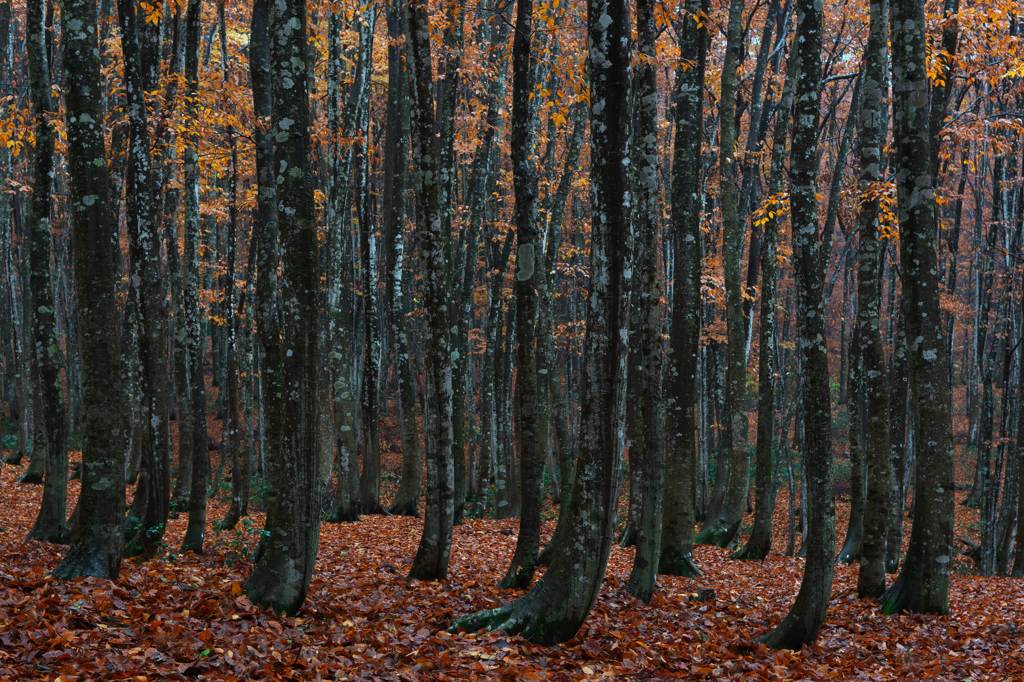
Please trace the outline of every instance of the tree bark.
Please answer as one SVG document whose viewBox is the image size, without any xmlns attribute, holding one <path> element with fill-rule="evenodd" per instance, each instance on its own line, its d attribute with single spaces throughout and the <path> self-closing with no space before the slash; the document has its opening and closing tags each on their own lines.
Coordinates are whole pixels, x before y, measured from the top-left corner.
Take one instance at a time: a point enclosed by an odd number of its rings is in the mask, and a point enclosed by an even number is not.
<svg viewBox="0 0 1024 682">
<path fill-rule="evenodd" d="M 296 613 L 305 599 L 314 568 L 319 541 L 320 509 L 319 505 L 317 427 L 318 421 L 317 248 L 310 155 L 309 77 L 305 64 L 308 55 L 306 0 L 287 0 L 270 7 L 268 0 L 256 0 L 253 13 L 250 49 L 251 68 L 262 89 L 269 83 L 272 109 L 268 128 L 273 142 L 273 160 L 263 159 L 262 170 L 278 174 L 275 218 L 258 226 L 257 325 L 266 360 L 262 369 L 267 382 L 268 462 L 269 494 L 266 525 L 253 570 L 244 587 L 252 602 L 286 613 Z M 278 270 L 277 253 L 281 261 L 276 283 L 273 274 Z"/>
<path fill-rule="evenodd" d="M 930 169 L 932 143 L 929 125 L 928 86 L 924 53 L 919 49 L 924 39 L 924 12 L 921 0 L 892 0 L 890 16 L 892 49 L 893 109 L 902 286 L 906 322 L 911 398 L 918 414 L 917 431 L 914 437 L 916 468 L 912 534 L 908 553 L 899 577 L 883 597 L 883 611 L 948 612 L 949 571 L 953 553 L 953 501 L 954 489 L 949 394 L 946 378 L 945 344 L 939 314 L 934 177 Z"/>
<path fill-rule="evenodd" d="M 618 487 L 617 472 L 621 455 L 628 351 L 625 341 L 628 335 L 627 265 L 628 226 L 625 208 L 626 93 L 629 56 L 627 8 L 623 0 L 589 0 L 587 16 L 590 51 L 591 155 L 593 225 L 591 241 L 591 281 L 585 345 L 586 376 L 582 385 L 581 445 L 570 510 L 571 541 L 556 548 L 549 569 L 533 589 L 514 603 L 457 620 L 454 627 L 468 630 L 491 629 L 521 634 L 532 642 L 550 644 L 568 640 L 576 634 L 596 599 L 610 553 Z"/>
<path fill-rule="evenodd" d="M 82 429 L 83 463 L 77 520 L 70 534 L 71 547 L 53 574 L 65 580 L 86 575 L 109 579 L 117 578 L 122 557 L 124 526 L 124 412 L 127 408 L 122 384 L 115 293 L 116 222 L 110 203 L 110 188 L 103 133 L 102 86 L 95 0 L 64 0 L 61 13 L 63 60 L 68 66 L 65 84 L 65 114 L 68 139 L 68 169 L 71 193 L 70 206 L 83 384 Z"/>
<path fill-rule="evenodd" d="M 803 458 L 808 490 L 807 499 L 808 522 L 804 533 L 805 565 L 800 590 L 790 611 L 777 627 L 762 638 L 769 647 L 797 649 L 814 642 L 825 618 L 831 591 L 834 568 L 835 524 L 831 469 L 831 416 L 823 289 L 824 265 L 821 255 L 817 193 L 817 131 L 820 113 L 821 43 L 821 3 L 814 0 L 798 0 L 795 52 L 798 63 L 790 170 L 793 247 L 798 298 L 798 341 L 804 374 L 802 397 L 804 429 Z"/>
</svg>

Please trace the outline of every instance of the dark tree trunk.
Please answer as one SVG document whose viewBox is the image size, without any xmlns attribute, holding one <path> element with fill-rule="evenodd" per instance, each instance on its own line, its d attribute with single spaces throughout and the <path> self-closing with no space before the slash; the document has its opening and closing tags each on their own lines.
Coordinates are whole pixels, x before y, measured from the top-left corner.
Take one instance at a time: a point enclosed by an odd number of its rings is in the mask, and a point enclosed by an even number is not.
<svg viewBox="0 0 1024 682">
<path fill-rule="evenodd" d="M 140 390 L 141 408 L 137 416 L 141 423 L 138 430 L 143 436 L 141 469 L 128 523 L 127 552 L 150 556 L 156 552 L 163 537 L 169 510 L 170 482 L 169 478 L 170 452 L 167 340 L 165 293 L 161 270 L 156 201 L 145 92 L 150 85 L 145 81 L 147 63 L 143 49 L 143 31 L 134 5 L 126 0 L 119 0 L 118 6 L 130 132 L 130 145 L 126 176 L 126 208 L 131 247 L 133 281 L 137 282 L 141 316 L 140 355 L 142 370 Z"/>
<path fill-rule="evenodd" d="M 621 455 L 628 349 L 624 342 L 628 332 L 628 302 L 624 293 L 630 281 L 626 271 L 628 222 L 625 210 L 626 181 L 623 160 L 626 152 L 627 70 L 629 64 L 628 23 L 626 4 L 620 0 L 589 0 L 587 12 L 590 50 L 591 151 L 593 212 L 590 301 L 584 354 L 586 367 L 582 388 L 581 444 L 570 508 L 571 541 L 556 547 L 549 569 L 531 591 L 513 603 L 458 620 L 455 627 L 470 630 L 486 628 L 518 633 L 535 643 L 554 644 L 575 636 L 597 597 L 610 553 L 618 488 L 617 471 Z"/>
<path fill-rule="evenodd" d="M 428 488 L 423 531 L 409 577 L 423 579 L 445 579 L 450 556 L 454 515 L 454 465 L 452 451 L 452 380 L 445 284 L 446 272 L 445 234 L 443 230 L 440 201 L 439 152 L 434 143 L 434 104 L 429 19 L 425 0 L 410 0 L 408 7 L 408 28 L 415 82 L 414 155 L 416 164 L 418 204 L 416 228 L 424 271 L 424 296 L 428 333 L 426 356 L 426 381 L 431 409 L 427 416 L 428 422 L 426 445 Z"/>
<path fill-rule="evenodd" d="M 318 420 L 317 247 L 310 156 L 309 80 L 305 64 L 308 56 L 306 0 L 289 0 L 275 4 L 272 12 L 267 0 L 256 0 L 253 13 L 250 49 L 255 101 L 270 84 L 271 113 L 268 131 L 273 141 L 273 160 L 264 158 L 260 171 L 281 169 L 275 199 L 277 215 L 265 224 L 258 224 L 257 324 L 265 359 L 262 372 L 267 382 L 268 462 L 269 493 L 266 526 L 253 570 L 244 587 L 252 602 L 286 613 L 297 613 L 305 598 L 313 572 L 319 541 L 320 509 L 319 503 L 317 429 Z M 261 194 L 268 188 L 261 180 Z"/>
<path fill-rule="evenodd" d="M 881 308 L 881 274 L 883 251 L 880 243 L 878 185 L 882 180 L 882 147 L 886 130 L 884 109 L 888 82 L 886 75 L 887 46 L 886 31 L 887 0 L 872 0 L 870 4 L 870 22 L 863 74 L 860 143 L 860 188 L 862 196 L 859 219 L 860 243 L 858 266 L 857 356 L 862 386 L 860 420 L 849 428 L 861 431 L 860 443 L 867 471 L 867 483 L 858 579 L 858 594 L 863 597 L 880 597 L 885 587 L 886 528 L 889 520 L 890 484 L 888 405 L 888 389 L 880 326 Z"/>
<path fill-rule="evenodd" d="M 640 296 L 634 301 L 639 319 L 637 331 L 640 364 L 632 369 L 638 373 L 637 385 L 641 392 L 633 397 L 639 404 L 639 427 L 631 444 L 630 459 L 636 458 L 641 473 L 640 492 L 641 508 L 636 530 L 636 553 L 626 589 L 642 601 L 649 602 L 654 591 L 661 550 L 661 536 L 664 470 L 663 434 L 661 313 L 662 286 L 658 265 L 658 253 L 661 243 L 659 225 L 661 218 L 659 195 L 657 114 L 656 35 L 653 0 L 636 0 L 637 51 L 640 57 L 633 73 L 634 118 L 631 133 L 633 140 L 633 192 L 635 252 L 634 260 L 637 277 L 634 290 Z"/>
<path fill-rule="evenodd" d="M 31 213 L 30 261 L 31 265 L 33 374 L 41 400 L 42 414 L 38 415 L 46 437 L 34 444 L 33 461 L 45 462 L 45 480 L 42 500 L 35 523 L 28 537 L 53 543 L 64 541 L 66 533 L 67 467 L 66 420 L 60 373 L 60 350 L 56 333 L 55 308 L 50 266 L 51 250 L 50 196 L 53 171 L 54 136 L 47 43 L 47 19 L 49 0 L 28 0 L 26 7 L 27 16 L 26 39 L 28 49 L 30 93 L 35 140 Z"/>
<path fill-rule="evenodd" d="M 771 549 L 773 517 L 777 488 L 773 474 L 773 464 L 777 367 L 776 309 L 777 297 L 777 248 L 782 217 L 779 202 L 783 201 L 786 176 L 786 145 L 789 134 L 795 84 L 798 70 L 795 52 L 789 59 L 784 87 L 776 109 L 776 118 L 774 128 L 768 204 L 769 208 L 762 227 L 760 263 L 762 274 L 759 339 L 758 406 L 755 491 L 756 501 L 754 525 L 748 542 L 735 558 L 760 561 L 766 558 Z"/>
<path fill-rule="evenodd" d="M 544 269 L 541 234 L 536 211 L 537 174 L 533 159 L 534 137 L 532 128 L 531 99 L 534 88 L 531 44 L 533 0 L 517 0 L 517 5 L 512 54 L 513 63 L 511 145 L 515 197 L 516 261 L 515 293 L 516 297 L 516 375 L 515 396 L 518 425 L 521 497 L 519 532 L 515 551 L 510 565 L 501 583 L 502 587 L 526 588 L 531 581 L 539 549 L 542 495 L 541 486 L 544 462 L 543 444 L 539 440 L 539 393 L 537 367 L 537 343 L 538 285 Z"/>
<path fill-rule="evenodd" d="M 205 343 L 199 297 L 200 216 L 199 139 L 198 128 L 194 124 L 187 134 L 185 154 L 185 189 L 186 197 L 183 299 L 190 423 L 178 422 L 191 432 L 191 475 L 188 508 L 189 519 L 182 545 L 182 551 L 203 552 L 210 466 L 206 420 L 204 361 Z M 185 20 L 185 69 L 187 112 L 189 120 L 198 121 L 198 71 L 201 0 L 189 0 Z"/>
<path fill-rule="evenodd" d="M 742 36 L 744 0 L 730 0 L 726 33 L 726 50 L 722 69 L 721 94 L 719 101 L 719 164 L 721 171 L 720 198 L 723 226 L 723 255 L 726 296 L 726 320 L 727 334 L 725 382 L 724 446 L 721 450 L 726 456 L 719 459 L 725 466 L 717 471 L 716 488 L 721 481 L 724 495 L 717 513 L 709 516 L 696 540 L 700 544 L 712 544 L 724 547 L 731 543 L 739 530 L 744 510 L 748 483 L 747 418 L 745 409 L 746 369 L 742 290 L 741 263 L 744 230 L 738 213 L 738 187 L 736 152 L 736 101 L 739 78 L 738 69 L 743 60 Z"/>
<path fill-rule="evenodd" d="M 895 159 L 900 236 L 900 256 L 912 404 L 917 412 L 917 431 L 914 438 L 916 469 L 911 541 L 901 574 L 883 597 L 883 610 L 887 613 L 903 611 L 948 613 L 949 572 L 953 554 L 953 502 L 954 490 L 949 395 L 946 374 L 945 343 L 939 313 L 934 180 L 930 167 L 932 141 L 929 128 L 928 83 L 924 55 L 920 48 L 924 38 L 924 9 L 921 0 L 892 0 L 890 17 L 891 25 Z"/>
<path fill-rule="evenodd" d="M 834 568 L 835 518 L 831 470 L 831 417 L 823 290 L 824 264 L 821 255 L 817 193 L 817 137 L 821 67 L 821 3 L 814 0 L 798 0 L 795 45 L 797 68 L 793 133 L 790 172 L 793 245 L 798 302 L 798 337 L 804 380 L 802 395 L 804 438 L 802 447 L 807 486 L 807 524 L 804 535 L 805 565 L 800 590 L 790 611 L 780 624 L 762 639 L 769 647 L 798 649 L 815 641 L 825 617 L 831 591 Z"/>
<path fill-rule="evenodd" d="M 675 234 L 673 298 L 670 351 L 670 404 L 669 423 L 673 425 L 671 445 L 667 455 L 659 573 L 669 575 L 692 576 L 700 574 L 692 558 L 695 519 L 694 496 L 698 427 L 697 400 L 697 371 L 701 326 L 701 231 L 700 164 L 703 133 L 703 92 L 707 58 L 707 26 L 697 17 L 708 8 L 706 0 L 688 0 L 678 25 L 680 56 L 694 65 L 676 72 L 678 96 L 675 115 L 675 139 L 671 196 L 673 229 Z"/>
<path fill-rule="evenodd" d="M 96 0 L 64 0 L 61 11 L 63 62 L 75 66 L 66 72 L 65 93 L 71 223 L 83 383 L 82 429 L 83 463 L 77 520 L 71 530 L 69 550 L 53 575 L 65 579 L 88 575 L 110 579 L 117 578 L 122 556 L 124 528 L 124 418 L 127 407 L 122 384 L 115 293 L 116 223 L 112 208 L 103 132 L 102 86 L 98 34 L 89 28 L 97 26 Z"/>
</svg>

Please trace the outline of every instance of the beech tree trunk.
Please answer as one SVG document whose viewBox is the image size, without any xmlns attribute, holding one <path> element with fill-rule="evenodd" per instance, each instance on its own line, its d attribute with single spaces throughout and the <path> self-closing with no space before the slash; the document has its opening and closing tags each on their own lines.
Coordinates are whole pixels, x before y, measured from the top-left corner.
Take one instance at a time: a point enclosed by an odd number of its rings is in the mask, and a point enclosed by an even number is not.
<svg viewBox="0 0 1024 682">
<path fill-rule="evenodd" d="M 469 630 L 492 629 L 521 634 L 534 643 L 553 644 L 573 638 L 591 609 L 604 575 L 611 546 L 618 487 L 618 469 L 621 456 L 628 348 L 628 301 L 625 295 L 630 277 L 626 270 L 628 242 L 628 219 L 625 206 L 626 186 L 624 157 L 626 152 L 627 70 L 630 61 L 628 37 L 629 24 L 626 6 L 622 0 L 589 0 L 587 13 L 590 50 L 591 156 L 593 226 L 591 240 L 591 278 L 584 357 L 586 365 L 582 387 L 581 444 L 569 513 L 570 541 L 555 548 L 549 569 L 531 591 L 511 604 L 458 619 L 454 627 Z"/>
<path fill-rule="evenodd" d="M 29 534 L 29 538 L 52 542 L 63 542 L 66 532 L 67 469 L 66 418 L 60 372 L 60 351 L 56 332 L 55 309 L 50 270 L 51 246 L 51 187 L 54 170 L 54 128 L 50 118 L 53 114 L 47 44 L 47 20 L 48 0 L 27 0 L 26 40 L 28 49 L 30 93 L 35 140 L 31 213 L 30 261 L 31 265 L 33 374 L 42 406 L 40 417 L 45 434 L 44 438 L 34 443 L 33 460 L 45 463 L 45 479 L 42 499 L 35 523 Z"/>
<path fill-rule="evenodd" d="M 863 395 L 859 422 L 850 425 L 861 432 L 860 442 L 867 471 L 867 479 L 858 583 L 858 594 L 863 597 L 880 597 L 885 587 L 886 528 L 889 521 L 890 485 L 888 402 L 889 395 L 880 326 L 881 308 L 881 274 L 883 251 L 880 244 L 878 186 L 883 178 L 883 145 L 886 129 L 885 105 L 888 82 L 886 75 L 887 48 L 886 29 L 887 0 L 871 0 L 869 32 L 863 72 L 860 143 L 860 189 L 862 194 L 859 219 L 860 243 L 858 266 L 857 357 L 854 361 L 859 364 Z"/>
<path fill-rule="evenodd" d="M 831 403 L 829 390 L 828 353 L 825 340 L 824 265 L 821 253 L 817 192 L 817 132 L 820 112 L 821 44 L 821 3 L 815 0 L 798 0 L 795 45 L 797 68 L 792 146 L 790 166 L 792 231 L 797 291 L 798 339 L 804 376 L 802 397 L 804 435 L 802 447 L 807 487 L 807 523 L 804 534 L 805 564 L 800 590 L 790 611 L 777 627 L 762 638 L 769 647 L 796 649 L 815 641 L 825 617 L 831 591 L 834 568 L 835 518 L 831 469 Z"/>
<path fill-rule="evenodd" d="M 76 65 L 67 71 L 65 82 L 65 115 L 68 138 L 68 164 L 73 260 L 79 313 L 78 317 L 83 384 L 82 429 L 83 463 L 77 517 L 70 535 L 70 548 L 53 575 L 63 580 L 86 575 L 115 580 L 119 572 L 123 548 L 124 522 L 124 457 L 126 440 L 123 416 L 127 407 L 122 384 L 115 293 L 116 223 L 112 208 L 103 132 L 102 86 L 98 34 L 91 28 L 97 25 L 96 0 L 64 0 L 61 13 L 63 63 Z"/>
<path fill-rule="evenodd" d="M 428 480 L 427 500 L 423 531 L 410 573 L 412 579 L 444 579 L 448 572 L 454 516 L 454 464 L 452 450 L 452 379 L 445 283 L 446 267 L 445 241 L 440 202 L 439 153 L 434 141 L 434 104 L 430 32 L 426 0 L 409 0 L 407 11 L 412 66 L 415 79 L 414 157 L 418 199 L 417 232 L 424 271 L 424 303 L 427 313 L 426 381 L 431 409 L 427 412 L 428 427 L 426 455 Z"/>
<path fill-rule="evenodd" d="M 273 159 L 263 159 L 262 170 L 278 175 L 275 218 L 258 226 L 257 324 L 265 360 L 269 494 L 266 524 L 253 571 L 244 586 L 251 601 L 284 613 L 296 613 L 304 601 L 313 572 L 318 548 L 320 519 L 317 432 L 319 406 L 317 384 L 319 367 L 317 321 L 318 262 L 310 156 L 309 80 L 305 62 L 308 57 L 306 0 L 287 0 L 270 7 L 268 0 L 256 0 L 253 13 L 250 49 L 251 68 L 261 89 L 270 84 L 272 106 L 268 129 L 273 141 Z M 270 188 L 261 182 L 261 194 Z"/>
<path fill-rule="evenodd" d="M 928 83 L 924 55 L 920 48 L 924 38 L 924 12 L 922 0 L 892 0 L 890 16 L 892 51 L 893 109 L 900 244 L 901 279 L 906 321 L 911 398 L 918 417 L 914 440 L 916 467 L 911 541 L 900 575 L 883 597 L 883 611 L 948 612 L 949 571 L 953 553 L 953 505 L 954 491 L 949 392 L 946 376 L 945 342 L 940 322 L 936 243 L 937 235 L 933 176 L 930 165 L 932 143 L 929 126 Z"/>
<path fill-rule="evenodd" d="M 697 538 L 698 544 L 712 544 L 724 547 L 731 543 L 739 530 L 745 506 L 748 479 L 747 462 L 747 417 L 745 409 L 746 376 L 745 333 L 743 314 L 741 263 L 744 230 L 739 218 L 738 205 L 739 192 L 736 153 L 736 100 L 739 77 L 738 69 L 743 60 L 742 32 L 744 0 L 730 0 L 719 104 L 719 134 L 720 200 L 722 215 L 724 272 L 725 276 L 727 344 L 726 348 L 724 437 L 722 465 L 717 472 L 716 488 L 724 491 L 720 509 L 709 516 Z"/>
</svg>

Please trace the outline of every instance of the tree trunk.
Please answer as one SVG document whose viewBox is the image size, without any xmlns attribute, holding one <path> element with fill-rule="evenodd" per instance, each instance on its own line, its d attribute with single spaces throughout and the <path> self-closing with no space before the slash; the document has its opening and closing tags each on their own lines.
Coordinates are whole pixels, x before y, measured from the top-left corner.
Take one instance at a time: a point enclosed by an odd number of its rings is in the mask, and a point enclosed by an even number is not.
<svg viewBox="0 0 1024 682">
<path fill-rule="evenodd" d="M 454 515 L 454 465 L 452 453 L 452 380 L 445 284 L 446 260 L 440 201 L 439 154 L 434 142 L 434 104 L 429 19 L 425 0 L 408 0 L 408 27 L 415 87 L 414 151 L 418 189 L 417 232 L 424 271 L 424 296 L 428 333 L 426 364 L 427 389 L 432 409 L 428 414 L 427 459 L 428 489 L 423 531 L 410 573 L 412 579 L 445 579 L 450 556 Z"/>
<path fill-rule="evenodd" d="M 639 318 L 638 338 L 640 366 L 632 368 L 639 371 L 639 395 L 633 396 L 640 405 L 639 433 L 631 445 L 630 458 L 636 457 L 642 474 L 640 491 L 641 507 L 636 533 L 636 551 L 626 590 L 642 601 L 649 602 L 654 591 L 661 550 L 661 536 L 664 471 L 663 437 L 661 313 L 662 286 L 658 265 L 658 253 L 661 243 L 659 225 L 662 216 L 659 196 L 657 115 L 656 34 L 653 0 L 636 0 L 636 20 L 638 61 L 633 74 L 634 117 L 632 130 L 634 166 L 634 187 L 631 193 L 634 209 L 635 266 L 637 274 L 634 289 L 639 295 L 635 303 Z"/>
<path fill-rule="evenodd" d="M 694 576 L 700 572 L 693 562 L 692 551 L 695 518 L 694 495 L 698 431 L 697 392 L 699 388 L 697 380 L 701 326 L 701 233 L 700 164 L 703 127 L 703 90 L 707 59 L 707 26 L 698 18 L 708 7 L 706 0 L 688 0 L 678 22 L 680 57 L 692 63 L 692 67 L 676 72 L 678 96 L 675 115 L 675 139 L 671 195 L 673 228 L 675 233 L 673 302 L 671 328 L 670 423 L 675 425 L 671 447 L 667 453 L 661 547 L 659 572 L 668 575 Z"/>
<path fill-rule="evenodd" d="M 50 3 L 46 0 L 28 0 L 26 8 L 27 15 L 26 40 L 28 49 L 30 92 L 35 140 L 31 213 L 30 261 L 31 265 L 33 374 L 42 404 L 40 419 L 46 437 L 34 444 L 33 461 L 45 462 L 45 480 L 42 500 L 35 523 L 29 534 L 29 538 L 52 542 L 63 542 L 66 532 L 67 472 L 66 419 L 60 372 L 60 352 L 55 324 L 55 308 L 50 266 L 51 250 L 50 196 L 53 172 L 54 130 L 50 118 L 53 114 L 50 92 L 50 70 L 47 58 L 47 16 Z"/>
<path fill-rule="evenodd" d="M 881 308 L 881 274 L 883 251 L 880 242 L 878 185 L 883 179 L 882 147 L 886 131 L 885 103 L 888 83 L 886 72 L 887 51 L 886 30 L 887 0 L 872 0 L 870 4 L 870 21 L 863 73 L 860 143 L 860 183 L 861 199 L 859 220 L 860 242 L 858 266 L 857 357 L 862 385 L 860 421 L 850 427 L 861 431 L 860 443 L 867 471 L 867 483 L 858 579 L 858 594 L 863 597 L 880 597 L 885 587 L 886 528 L 889 520 L 890 484 L 888 404 L 888 389 L 880 326 Z"/>
<path fill-rule="evenodd" d="M 199 132 L 194 123 L 188 133 L 185 151 L 185 189 L 186 197 L 183 300 L 186 344 L 190 423 L 181 425 L 191 431 L 191 484 L 188 503 L 189 518 L 182 546 L 182 551 L 203 552 L 210 466 L 206 420 L 204 361 L 205 342 L 199 296 L 200 221 Z M 198 121 L 198 62 L 201 4 L 200 0 L 189 0 L 185 21 L 186 27 L 185 67 L 187 114 L 190 121 Z"/>
<path fill-rule="evenodd" d="M 66 73 L 65 91 L 72 245 L 79 312 L 79 328 L 83 386 L 82 440 L 83 468 L 77 520 L 71 531 L 69 550 L 53 575 L 65 579 L 89 575 L 109 579 L 117 578 L 122 557 L 124 526 L 124 412 L 127 408 L 122 384 L 114 281 L 116 220 L 111 208 L 109 178 L 104 145 L 99 42 L 97 32 L 87 28 L 97 26 L 96 0 L 64 0 L 61 11 L 63 63 L 71 66 Z"/>
<path fill-rule="evenodd" d="M 805 527 L 804 542 L 806 558 L 800 590 L 790 611 L 780 624 L 762 639 L 769 647 L 797 649 L 814 642 L 825 618 L 831 591 L 834 567 L 835 525 L 831 469 L 831 417 L 823 292 L 824 264 L 821 255 L 817 193 L 817 137 L 821 67 L 821 4 L 812 0 L 798 0 L 795 44 L 797 67 L 794 120 L 790 170 L 792 227 L 795 275 L 798 292 L 798 341 L 804 374 L 802 397 L 804 430 L 803 459 L 808 488 L 807 501 L 808 522 Z"/>
<path fill-rule="evenodd" d="M 746 388 L 745 333 L 743 314 L 741 263 L 744 230 L 739 218 L 736 149 L 736 98 L 739 81 L 738 69 L 743 60 L 742 36 L 744 0 L 730 0 L 719 104 L 719 138 L 720 194 L 723 228 L 723 255 L 726 295 L 726 325 L 727 329 L 724 430 L 724 444 L 720 461 L 727 466 L 719 469 L 716 481 L 724 484 L 721 508 L 707 520 L 696 540 L 698 544 L 712 544 L 724 547 L 731 543 L 738 531 L 742 520 L 747 489 L 747 417 L 744 404 Z"/>
<path fill-rule="evenodd" d="M 549 569 L 532 590 L 512 604 L 459 619 L 455 627 L 470 630 L 486 628 L 521 634 L 532 642 L 550 644 L 568 640 L 576 634 L 596 599 L 610 553 L 618 488 L 617 471 L 621 455 L 628 349 L 625 343 L 628 333 L 628 301 L 624 294 L 630 278 L 626 271 L 628 222 L 625 212 L 626 93 L 629 58 L 627 9 L 622 0 L 588 0 L 588 16 L 592 151 L 591 149 L 593 213 L 590 298 L 585 345 L 586 376 L 582 385 L 582 440 L 570 510 L 571 541 L 556 548 Z"/>
<path fill-rule="evenodd" d="M 776 312 L 778 276 L 777 253 L 783 196 L 785 191 L 785 167 L 786 145 L 789 134 L 795 84 L 798 70 L 795 52 L 789 59 L 784 86 L 776 109 L 774 129 L 767 214 L 763 216 L 760 260 L 762 275 L 759 340 L 758 407 L 756 456 L 756 501 L 754 525 L 748 542 L 735 558 L 751 560 L 764 560 L 771 550 L 773 517 L 777 489 L 773 474 L 773 462 L 775 423 L 775 383 L 778 370 L 777 363 Z"/>
<path fill-rule="evenodd" d="M 255 603 L 283 613 L 296 613 L 305 599 L 314 568 L 319 541 L 320 507 L 319 502 L 317 428 L 318 421 L 317 248 L 310 156 L 309 80 L 305 64 L 308 54 L 305 0 L 288 0 L 271 7 L 266 0 L 256 0 L 253 12 L 250 57 L 255 102 L 270 88 L 271 113 L 268 132 L 273 142 L 273 159 L 262 158 L 258 163 L 262 196 L 269 188 L 265 182 L 280 168 L 275 200 L 276 214 L 269 222 L 257 225 L 258 236 L 257 323 L 266 361 L 262 369 L 267 382 L 268 460 L 269 494 L 266 525 L 252 573 L 245 584 L 246 595 Z"/>
<path fill-rule="evenodd" d="M 898 210 L 901 236 L 899 244 L 911 394 L 917 414 L 917 431 L 914 435 L 916 469 L 911 544 L 900 575 L 883 597 L 883 611 L 948 612 L 949 571 L 952 558 L 954 486 L 950 415 L 943 330 L 939 324 L 938 271 L 935 240 L 937 236 L 933 177 L 930 168 L 932 141 L 929 130 L 928 84 L 924 53 L 919 49 L 924 39 L 924 12 L 921 0 L 892 0 L 890 16 L 891 23 L 894 130 Z"/>
</svg>

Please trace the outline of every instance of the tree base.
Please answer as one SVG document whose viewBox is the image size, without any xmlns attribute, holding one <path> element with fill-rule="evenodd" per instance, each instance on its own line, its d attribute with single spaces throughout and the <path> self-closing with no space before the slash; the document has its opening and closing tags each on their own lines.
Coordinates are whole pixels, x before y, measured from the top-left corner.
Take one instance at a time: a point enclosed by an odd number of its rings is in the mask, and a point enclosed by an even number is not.
<svg viewBox="0 0 1024 682">
<path fill-rule="evenodd" d="M 881 597 L 881 609 L 883 614 L 890 615 L 905 611 L 916 613 L 928 613 L 944 615 L 949 613 L 948 600 L 944 602 L 935 595 L 927 594 L 920 580 L 913 576 L 908 579 L 906 566 L 904 571 Z"/>
<path fill-rule="evenodd" d="M 25 455 L 24 450 L 18 450 L 16 451 L 11 451 L 3 461 L 7 464 L 14 465 L 16 466 L 20 464 Z"/>
<path fill-rule="evenodd" d="M 697 566 L 693 560 L 692 555 L 675 552 L 669 553 L 663 552 L 659 560 L 658 575 L 664 575 L 682 577 L 698 577 L 703 575 L 701 569 Z"/>
<path fill-rule="evenodd" d="M 42 473 L 34 472 L 29 469 L 16 481 L 20 484 L 29 485 L 42 485 L 44 482 L 44 477 Z"/>
<path fill-rule="evenodd" d="M 524 589 L 529 587 L 533 577 L 537 563 L 536 559 L 529 561 L 523 561 L 517 560 L 517 557 L 513 557 L 513 562 L 509 567 L 505 575 L 499 583 L 499 588 L 504 589 Z"/>
<path fill-rule="evenodd" d="M 337 523 L 341 523 L 358 522 L 360 519 L 360 514 L 356 509 L 353 508 L 349 509 L 334 509 L 326 518 L 326 522 Z"/>
<path fill-rule="evenodd" d="M 804 644 L 808 644 L 814 641 L 816 634 L 810 634 L 795 614 L 791 611 L 778 626 L 770 632 L 758 638 L 758 641 L 773 649 L 779 649 L 800 650 Z"/>
<path fill-rule="evenodd" d="M 699 532 L 694 541 L 696 545 L 712 545 L 725 548 L 732 542 L 738 532 L 741 521 L 736 521 L 730 524 L 724 520 L 720 520 L 714 524 L 706 527 Z"/>
<path fill-rule="evenodd" d="M 46 524 L 42 525 L 37 523 L 29 533 L 27 539 L 55 544 L 64 545 L 68 544 L 67 530 L 62 524 Z"/>
<path fill-rule="evenodd" d="M 453 633 L 459 631 L 475 632 L 480 630 L 499 631 L 512 635 L 518 634 L 534 644 L 551 645 L 560 643 L 572 638 L 578 630 L 578 624 L 572 625 L 552 617 L 549 610 L 533 592 L 520 599 L 495 609 L 479 612 L 457 619 L 450 629 Z"/>
<path fill-rule="evenodd" d="M 731 555 L 730 558 L 735 560 L 750 561 L 762 561 L 766 559 L 770 550 L 770 540 L 766 543 L 751 537 L 743 547 Z"/>
<path fill-rule="evenodd" d="M 277 570 L 273 568 L 268 568 L 265 563 L 259 563 L 254 569 L 251 575 L 244 585 L 244 589 L 247 597 L 253 604 L 270 609 L 277 614 L 293 615 L 299 611 L 305 596 L 300 586 L 295 584 L 296 580 L 295 576 L 301 576 L 298 570 L 293 567 Z M 290 575 L 292 579 L 283 579 Z"/>
<path fill-rule="evenodd" d="M 54 577 L 65 580 L 88 576 L 110 580 L 117 580 L 120 564 L 120 553 L 105 547 L 100 547 L 79 543 L 71 546 L 67 554 L 53 573 Z"/>
<path fill-rule="evenodd" d="M 419 516 L 417 500 L 409 501 L 397 501 L 387 510 L 389 515 L 417 517 Z"/>
<path fill-rule="evenodd" d="M 850 534 L 846 539 L 838 555 L 836 560 L 838 564 L 846 565 L 850 565 L 859 560 L 860 556 L 862 540 L 860 534 Z"/>
</svg>

